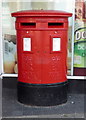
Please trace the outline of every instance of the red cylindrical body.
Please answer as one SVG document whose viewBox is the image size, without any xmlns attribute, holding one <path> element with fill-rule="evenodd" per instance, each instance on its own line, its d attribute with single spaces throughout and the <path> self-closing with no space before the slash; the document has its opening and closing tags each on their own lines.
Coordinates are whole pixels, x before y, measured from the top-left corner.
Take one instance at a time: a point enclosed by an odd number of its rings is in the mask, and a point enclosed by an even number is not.
<svg viewBox="0 0 86 120">
<path fill-rule="evenodd" d="M 67 81 L 67 52 L 68 28 L 68 17 L 72 16 L 71 15 L 71 13 L 61 12 L 63 11 L 47 10 L 30 10 L 28 11 L 22 11 L 14 13 L 12 13 L 12 16 L 16 17 L 16 24 L 17 36 L 17 40 L 18 60 L 18 81 L 23 83 L 30 84 L 40 85 L 51 84 L 55 84 L 65 82 Z"/>
</svg>

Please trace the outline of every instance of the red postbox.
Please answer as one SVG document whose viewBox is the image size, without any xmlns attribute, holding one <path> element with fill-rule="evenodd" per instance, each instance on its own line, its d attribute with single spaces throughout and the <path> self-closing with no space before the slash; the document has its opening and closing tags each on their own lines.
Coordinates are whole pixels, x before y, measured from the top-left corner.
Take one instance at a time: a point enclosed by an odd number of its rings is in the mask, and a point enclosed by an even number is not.
<svg viewBox="0 0 86 120">
<path fill-rule="evenodd" d="M 67 78 L 67 63 L 66 65 L 67 59 L 67 50 L 68 30 L 68 17 L 71 17 L 72 15 L 71 13 L 63 12 L 64 11 L 48 10 L 28 10 L 26 11 L 21 11 L 13 13 L 12 14 L 13 17 L 16 17 L 16 22 L 17 38 L 18 68 L 18 100 L 22 103 L 30 105 L 46 106 L 59 104 L 64 103 L 67 101 L 67 87 L 68 83 Z"/>
</svg>

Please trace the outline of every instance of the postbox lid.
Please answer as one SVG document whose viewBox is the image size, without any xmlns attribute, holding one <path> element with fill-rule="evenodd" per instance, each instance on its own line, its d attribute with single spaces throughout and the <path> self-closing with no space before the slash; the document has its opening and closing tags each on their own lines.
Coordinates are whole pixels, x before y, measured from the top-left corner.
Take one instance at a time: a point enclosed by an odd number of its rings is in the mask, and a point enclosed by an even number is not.
<svg viewBox="0 0 86 120">
<path fill-rule="evenodd" d="M 11 15 L 14 17 L 21 17 L 34 16 L 52 16 L 65 17 L 71 17 L 72 15 L 72 13 L 64 12 L 65 11 L 53 10 L 23 10 L 25 11 L 20 11 L 12 13 Z"/>
</svg>

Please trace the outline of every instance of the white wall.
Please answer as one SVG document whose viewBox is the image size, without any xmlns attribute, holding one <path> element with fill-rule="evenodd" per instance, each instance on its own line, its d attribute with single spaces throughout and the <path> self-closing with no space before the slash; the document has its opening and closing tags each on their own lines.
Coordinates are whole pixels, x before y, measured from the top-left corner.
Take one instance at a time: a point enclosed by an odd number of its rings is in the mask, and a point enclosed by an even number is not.
<svg viewBox="0 0 86 120">
<path fill-rule="evenodd" d="M 2 46 L 3 48 L 2 37 L 2 14 L 1 16 L 2 10 L 2 5 L 0 1 L 0 75 L 3 71 L 3 52 L 2 48 L 3 50 Z"/>
</svg>

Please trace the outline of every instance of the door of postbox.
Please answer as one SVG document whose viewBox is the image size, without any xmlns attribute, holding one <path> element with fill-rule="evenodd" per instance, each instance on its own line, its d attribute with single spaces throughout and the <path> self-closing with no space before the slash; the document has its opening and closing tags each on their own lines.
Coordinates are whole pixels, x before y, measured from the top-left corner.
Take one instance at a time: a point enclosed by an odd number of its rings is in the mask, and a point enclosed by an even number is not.
<svg viewBox="0 0 86 120">
<path fill-rule="evenodd" d="M 66 81 L 66 52 L 67 42 L 65 38 L 66 36 L 64 31 L 56 30 L 58 31 L 29 31 L 21 30 L 21 31 L 17 33 L 19 34 L 18 37 L 20 34 L 19 46 L 18 48 L 20 52 L 19 55 L 19 60 L 17 61 L 20 61 L 19 66 L 20 64 L 19 69 L 20 67 L 19 73 L 20 71 L 23 72 L 19 74 L 19 81 L 28 83 L 41 84 L 55 83 L 62 82 Z"/>
</svg>

